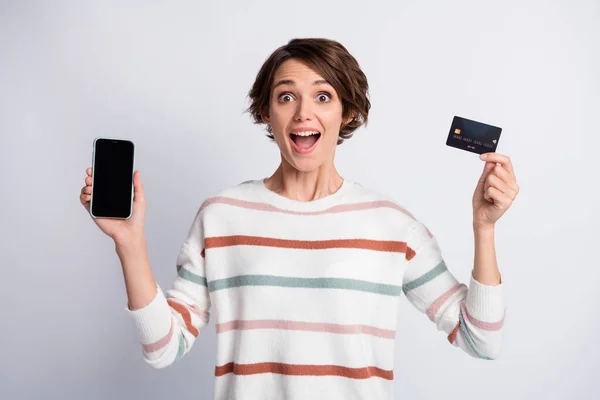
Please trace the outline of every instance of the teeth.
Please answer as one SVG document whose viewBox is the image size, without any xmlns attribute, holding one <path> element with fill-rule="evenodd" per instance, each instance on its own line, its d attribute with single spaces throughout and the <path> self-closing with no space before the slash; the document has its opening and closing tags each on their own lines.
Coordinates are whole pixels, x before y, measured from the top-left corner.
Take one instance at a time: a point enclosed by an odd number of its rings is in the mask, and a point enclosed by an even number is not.
<svg viewBox="0 0 600 400">
<path fill-rule="evenodd" d="M 319 132 L 317 131 L 305 131 L 301 132 L 297 132 L 294 134 L 301 136 L 307 136 L 319 134 Z"/>
</svg>

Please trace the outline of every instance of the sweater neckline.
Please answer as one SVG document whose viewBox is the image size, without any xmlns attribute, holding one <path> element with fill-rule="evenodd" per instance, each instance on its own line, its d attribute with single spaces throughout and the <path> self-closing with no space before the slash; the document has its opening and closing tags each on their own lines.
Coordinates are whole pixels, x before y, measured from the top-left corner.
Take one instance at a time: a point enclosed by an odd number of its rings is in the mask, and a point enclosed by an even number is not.
<svg viewBox="0 0 600 400">
<path fill-rule="evenodd" d="M 350 190 L 351 182 L 346 179 L 342 178 L 342 183 L 336 192 L 315 200 L 304 201 L 292 199 L 279 194 L 273 191 L 266 186 L 265 182 L 267 177 L 256 180 L 255 183 L 261 193 L 268 198 L 271 204 L 294 210 L 313 210 L 336 204 Z"/>
</svg>

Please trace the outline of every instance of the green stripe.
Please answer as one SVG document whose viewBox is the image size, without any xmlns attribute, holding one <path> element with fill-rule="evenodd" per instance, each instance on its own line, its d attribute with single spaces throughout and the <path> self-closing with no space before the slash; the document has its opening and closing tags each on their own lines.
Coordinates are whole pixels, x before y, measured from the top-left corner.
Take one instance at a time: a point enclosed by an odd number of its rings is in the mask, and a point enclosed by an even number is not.
<svg viewBox="0 0 600 400">
<path fill-rule="evenodd" d="M 459 323 L 460 329 L 463 335 L 469 344 L 470 346 L 477 355 L 480 358 L 488 360 L 492 360 L 490 358 L 478 349 L 473 340 L 467 328 L 462 314 L 462 309 L 459 315 Z"/>
<path fill-rule="evenodd" d="M 183 268 L 179 265 L 177 266 L 178 270 L 178 275 L 182 278 L 202 286 L 208 286 L 207 283 L 207 279 L 204 277 L 193 273 L 188 270 Z"/>
<path fill-rule="evenodd" d="M 183 332 L 180 336 L 179 342 L 179 346 L 178 351 L 176 357 L 174 361 L 178 361 L 184 355 L 185 349 L 185 340 L 183 334 Z"/>
<path fill-rule="evenodd" d="M 418 278 L 403 285 L 403 290 L 405 293 L 418 287 L 430 281 L 444 272 L 447 271 L 447 267 L 443 259 L 438 265 L 426 273 L 422 275 Z"/>
<path fill-rule="evenodd" d="M 209 291 L 213 291 L 244 286 L 274 286 L 298 288 L 330 288 L 356 290 L 386 295 L 397 296 L 401 294 L 401 286 L 382 284 L 364 281 L 344 278 L 307 278 L 285 277 L 266 275 L 243 275 L 212 281 L 208 284 Z"/>
</svg>

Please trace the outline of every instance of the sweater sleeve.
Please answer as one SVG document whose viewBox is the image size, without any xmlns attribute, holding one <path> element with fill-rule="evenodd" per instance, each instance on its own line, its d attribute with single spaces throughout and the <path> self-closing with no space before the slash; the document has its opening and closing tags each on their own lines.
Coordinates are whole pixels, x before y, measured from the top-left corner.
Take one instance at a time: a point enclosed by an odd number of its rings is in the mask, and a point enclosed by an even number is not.
<svg viewBox="0 0 600 400">
<path fill-rule="evenodd" d="M 407 267 L 404 275 L 402 288 L 410 303 L 426 315 L 436 325 L 438 330 L 443 331 L 448 335 L 448 342 L 474 357 L 488 360 L 495 359 L 499 356 L 502 344 L 505 307 L 503 296 L 503 283 L 494 286 L 481 284 L 470 275 L 468 286 L 458 281 L 448 269 L 436 238 L 421 222 L 416 221 L 416 225 L 407 239 Z"/>
<path fill-rule="evenodd" d="M 201 218 L 202 214 L 198 213 L 178 254 L 176 261 L 176 274 L 170 290 L 163 291 L 157 284 L 157 292 L 155 297 L 147 306 L 131 311 L 126 305 L 125 310 L 131 316 L 136 326 L 144 360 L 153 367 L 158 368 L 166 367 L 178 360 L 190 351 L 201 329 L 208 325 L 209 321 L 210 300 L 205 271 L 205 265 L 202 251 L 203 233 Z"/>
</svg>

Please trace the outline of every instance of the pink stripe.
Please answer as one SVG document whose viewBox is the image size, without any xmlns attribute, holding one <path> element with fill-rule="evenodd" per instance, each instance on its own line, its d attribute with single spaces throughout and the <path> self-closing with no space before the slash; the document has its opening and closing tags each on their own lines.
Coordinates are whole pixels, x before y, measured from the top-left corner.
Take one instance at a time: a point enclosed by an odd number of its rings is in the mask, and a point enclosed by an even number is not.
<svg viewBox="0 0 600 400">
<path fill-rule="evenodd" d="M 200 208 L 200 211 L 212 204 L 225 204 L 243 208 L 269 212 L 275 212 L 293 215 L 317 215 L 356 211 L 380 208 L 391 208 L 399 211 L 410 217 L 411 219 L 416 220 L 414 216 L 408 211 L 402 207 L 390 201 L 384 200 L 349 204 L 337 205 L 321 211 L 308 211 L 302 212 L 282 209 L 266 203 L 254 202 L 221 196 L 206 199 Z M 431 232 L 427 230 L 430 237 L 432 236 Z"/>
<path fill-rule="evenodd" d="M 446 292 L 433 302 L 429 308 L 427 309 L 426 313 L 430 320 L 433 321 L 435 316 L 443 304 L 455 293 L 462 287 L 467 287 L 464 284 L 458 283 Z"/>
<path fill-rule="evenodd" d="M 326 323 L 316 323 L 296 321 L 276 320 L 254 320 L 248 321 L 238 320 L 234 320 L 226 323 L 217 324 L 216 329 L 217 333 L 221 333 L 233 330 L 266 329 L 295 330 L 336 333 L 343 334 L 357 334 L 361 333 L 391 339 L 395 338 L 395 330 L 388 330 L 365 325 L 346 325 Z"/>
<path fill-rule="evenodd" d="M 159 340 L 153 343 L 147 344 L 142 344 L 143 351 L 147 353 L 153 352 L 158 350 L 166 346 L 170 341 L 172 337 L 174 329 L 173 322 L 172 318 L 171 321 L 171 326 L 169 331 L 166 336 L 165 336 Z"/>
<path fill-rule="evenodd" d="M 505 317 L 505 313 L 502 318 L 502 319 L 496 322 L 487 322 L 476 319 L 469 314 L 464 300 L 461 303 L 461 309 L 465 320 L 477 327 L 483 330 L 490 331 L 497 331 L 501 329 L 503 325 Z"/>
<path fill-rule="evenodd" d="M 194 304 L 195 305 L 188 306 L 191 311 L 200 318 L 207 322 L 209 321 L 209 314 L 205 312 L 202 311 L 198 306 Z"/>
</svg>

